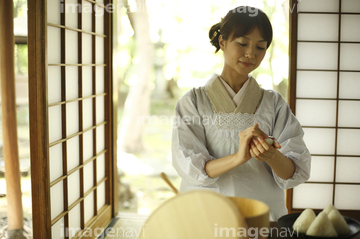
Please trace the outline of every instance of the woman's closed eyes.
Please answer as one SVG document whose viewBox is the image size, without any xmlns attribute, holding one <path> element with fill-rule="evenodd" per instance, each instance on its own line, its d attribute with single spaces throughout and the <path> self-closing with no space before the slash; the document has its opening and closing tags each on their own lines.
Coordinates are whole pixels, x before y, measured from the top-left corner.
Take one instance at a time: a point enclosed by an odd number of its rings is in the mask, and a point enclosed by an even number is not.
<svg viewBox="0 0 360 239">
<path fill-rule="evenodd" d="M 248 44 L 246 43 L 239 43 L 240 46 L 246 47 Z M 258 46 L 257 45 L 257 49 L 261 50 L 265 50 L 266 48 Z"/>
</svg>

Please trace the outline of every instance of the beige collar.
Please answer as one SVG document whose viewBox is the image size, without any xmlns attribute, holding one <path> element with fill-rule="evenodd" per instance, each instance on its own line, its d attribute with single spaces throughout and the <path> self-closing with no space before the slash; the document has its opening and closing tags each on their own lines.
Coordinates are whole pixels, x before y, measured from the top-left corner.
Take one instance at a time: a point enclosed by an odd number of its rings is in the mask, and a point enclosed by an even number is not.
<svg viewBox="0 0 360 239">
<path fill-rule="evenodd" d="M 237 107 L 233 100 L 228 93 L 221 81 L 218 75 L 214 74 L 214 76 L 207 82 L 205 86 L 205 90 L 210 101 L 213 106 L 214 110 L 218 113 L 245 113 L 254 114 L 262 98 L 263 90 L 259 86 L 254 78 L 250 76 L 249 82 L 247 87 Z"/>
<path fill-rule="evenodd" d="M 220 80 L 223 84 L 225 88 L 235 104 L 237 107 L 240 103 L 240 101 L 248 85 L 249 81 L 248 79 L 252 78 L 251 77 L 250 75 L 243 85 L 240 90 L 236 93 L 233 90 L 227 82 L 220 76 L 219 75 Z"/>
</svg>

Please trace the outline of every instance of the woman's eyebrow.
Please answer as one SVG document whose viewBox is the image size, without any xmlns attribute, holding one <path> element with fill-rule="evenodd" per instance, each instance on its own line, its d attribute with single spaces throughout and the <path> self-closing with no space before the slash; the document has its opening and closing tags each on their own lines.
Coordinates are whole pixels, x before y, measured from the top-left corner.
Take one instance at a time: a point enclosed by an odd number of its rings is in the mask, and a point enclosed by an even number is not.
<svg viewBox="0 0 360 239">
<path fill-rule="evenodd" d="M 259 42 L 268 42 L 266 40 L 262 39 L 262 40 L 257 41 Z M 245 36 L 241 36 L 246 39 L 251 40 L 251 39 Z"/>
</svg>

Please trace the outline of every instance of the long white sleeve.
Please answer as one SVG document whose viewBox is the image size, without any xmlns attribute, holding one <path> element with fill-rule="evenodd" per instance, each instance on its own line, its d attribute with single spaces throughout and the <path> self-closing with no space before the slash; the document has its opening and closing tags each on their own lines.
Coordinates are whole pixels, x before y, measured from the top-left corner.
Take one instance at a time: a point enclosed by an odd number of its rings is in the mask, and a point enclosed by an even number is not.
<svg viewBox="0 0 360 239">
<path fill-rule="evenodd" d="M 292 113 L 289 106 L 281 96 L 278 96 L 278 102 L 276 105 L 276 111 L 275 126 L 273 131 L 273 135 L 278 141 L 282 147 L 279 151 L 284 155 L 293 161 L 295 167 L 295 171 L 292 177 L 286 180 L 279 177 L 274 173 L 274 177 L 279 186 L 284 189 L 292 188 L 308 180 L 310 176 L 310 162 L 311 156 L 305 144 L 303 139 L 304 133 L 300 124 L 296 118 Z"/>
<path fill-rule="evenodd" d="M 175 110 L 175 121 L 173 129 L 172 142 L 172 161 L 174 167 L 180 176 L 190 184 L 200 186 L 206 186 L 215 183 L 218 178 L 210 178 L 205 171 L 205 166 L 206 162 L 214 158 L 209 153 L 206 147 L 206 142 L 204 128 L 202 124 L 202 119 L 197 110 L 196 103 L 194 100 L 194 95 L 191 96 L 185 95 L 178 103 Z M 187 94 L 194 94 L 192 90 Z"/>
</svg>

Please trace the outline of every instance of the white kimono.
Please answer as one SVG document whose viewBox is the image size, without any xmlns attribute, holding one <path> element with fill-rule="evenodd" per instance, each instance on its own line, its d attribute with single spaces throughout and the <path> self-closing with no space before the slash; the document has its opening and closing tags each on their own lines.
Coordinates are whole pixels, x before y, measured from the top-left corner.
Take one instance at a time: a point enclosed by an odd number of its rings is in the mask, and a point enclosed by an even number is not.
<svg viewBox="0 0 360 239">
<path fill-rule="evenodd" d="M 176 121 L 173 128 L 172 145 L 172 158 L 174 167 L 182 179 L 180 192 L 192 190 L 211 190 L 227 196 L 245 197 L 260 200 L 269 205 L 271 209 L 270 220 L 275 220 L 288 213 L 285 204 L 285 194 L 284 190 L 294 187 L 306 181 L 310 174 L 310 160 L 311 156 L 303 140 L 304 133 L 300 124 L 291 111 L 288 104 L 279 93 L 271 90 L 262 90 L 262 96 L 254 114 L 248 113 L 219 113 L 214 110 L 214 106 L 209 99 L 209 96 L 204 87 L 191 89 L 178 101 L 175 111 Z M 237 152 L 239 143 L 238 133 L 257 122 L 261 130 L 270 136 L 274 136 L 282 146 L 279 150 L 282 154 L 292 160 L 295 166 L 295 171 L 292 177 L 286 180 L 277 176 L 267 164 L 252 158 L 245 163 L 216 178 L 210 178 L 205 171 L 205 165 L 207 161 L 223 157 Z M 215 75 L 209 80 L 211 81 L 219 76 Z M 228 99 L 232 100 L 229 94 Z"/>
</svg>

